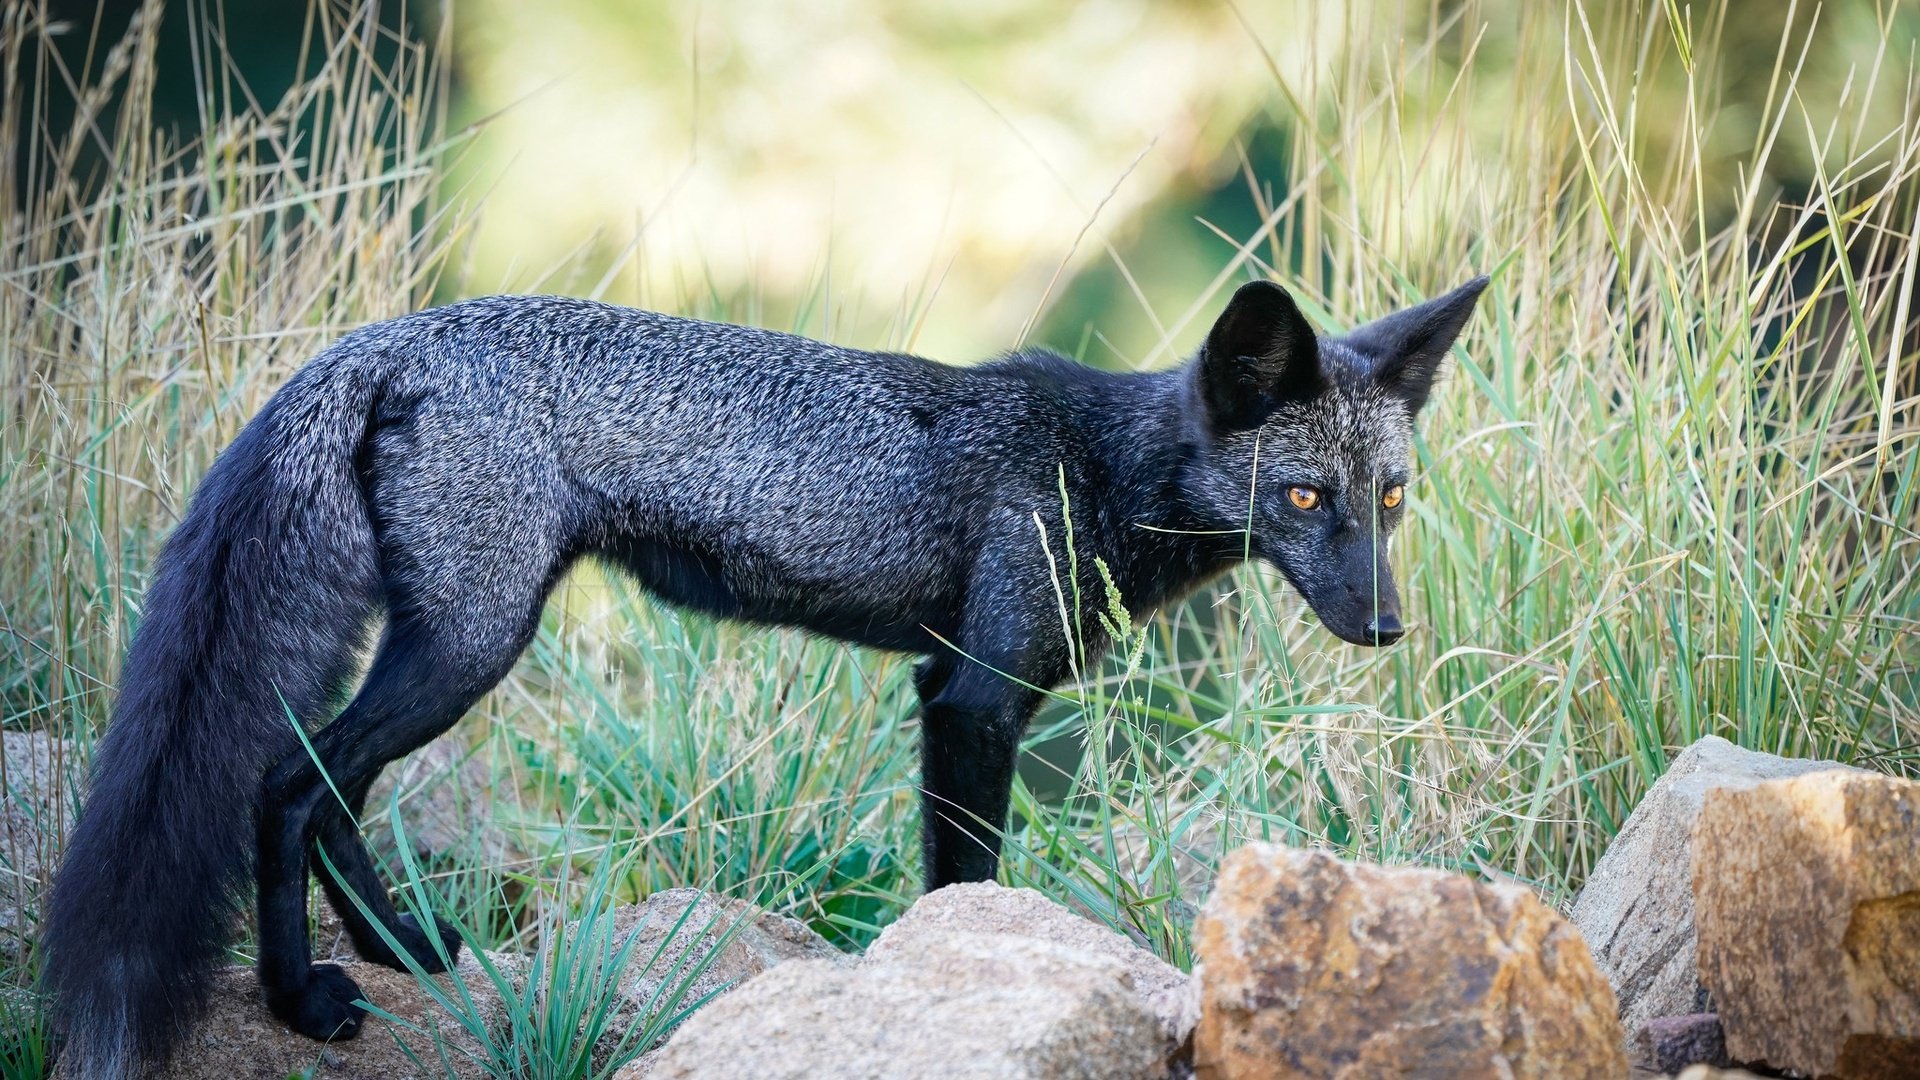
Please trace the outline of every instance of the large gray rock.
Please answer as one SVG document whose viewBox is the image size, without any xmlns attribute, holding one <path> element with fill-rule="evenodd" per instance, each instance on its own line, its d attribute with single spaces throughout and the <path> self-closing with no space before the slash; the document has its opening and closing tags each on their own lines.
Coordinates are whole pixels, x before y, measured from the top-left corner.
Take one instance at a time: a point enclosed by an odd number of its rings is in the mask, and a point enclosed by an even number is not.
<svg viewBox="0 0 1920 1080">
<path fill-rule="evenodd" d="M 1144 1080 L 1166 1076 L 1166 1041 L 1161 1023 L 1141 1002 L 1124 963 L 1108 955 L 1016 935 L 929 931 L 897 942 L 880 957 L 849 966 L 809 959 L 782 964 L 693 1015 L 660 1050 L 622 1075 L 659 1080 L 811 1080 L 818 1077 L 858 1080 Z"/>
<path fill-rule="evenodd" d="M 924 896 L 871 945 L 866 954 L 869 961 L 882 961 L 910 949 L 927 936 L 958 931 L 1034 938 L 1118 961 L 1127 971 L 1132 987 L 1148 1010 L 1158 1018 L 1170 1044 L 1178 1046 L 1190 1036 L 1198 1017 L 1198 987 L 1189 976 L 1118 933 L 1082 917 L 1032 889 L 1008 888 L 989 882 L 950 885 Z"/>
<path fill-rule="evenodd" d="M 1832 762 L 1785 758 L 1743 749 L 1711 735 L 1696 742 L 1677 756 L 1635 809 L 1592 872 L 1572 908 L 1571 920 L 1584 936 L 1596 962 L 1615 990 L 1624 1030 L 1633 1034 L 1655 1018 L 1713 1011 L 1697 973 L 1693 886 L 1692 829 L 1707 791 L 1718 789 L 1744 790 L 1765 781 L 1845 766 Z"/>
<path fill-rule="evenodd" d="M 682 1009 L 732 988 L 780 964 L 801 958 L 839 964 L 852 961 L 802 922 L 763 911 L 749 903 L 688 888 L 660 891 L 639 904 L 621 907 L 613 913 L 612 944 L 622 948 L 631 936 L 636 936 L 619 990 L 629 1011 L 650 1014 L 664 1008 Z"/>
</svg>

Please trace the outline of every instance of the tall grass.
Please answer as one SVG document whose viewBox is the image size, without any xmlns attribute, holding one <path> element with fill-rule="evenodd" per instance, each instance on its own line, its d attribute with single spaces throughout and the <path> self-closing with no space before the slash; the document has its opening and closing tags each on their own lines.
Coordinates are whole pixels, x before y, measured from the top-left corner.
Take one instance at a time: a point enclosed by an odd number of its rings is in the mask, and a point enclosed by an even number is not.
<svg viewBox="0 0 1920 1080">
<path fill-rule="evenodd" d="M 1106 751 L 1069 758 L 1065 775 L 1017 794 L 1024 825 L 1008 875 L 1068 898 L 1184 961 L 1188 923 L 1220 853 L 1254 836 L 1521 879 L 1564 901 L 1672 751 L 1708 733 L 1776 753 L 1832 757 L 1901 774 L 1920 770 L 1915 515 L 1916 357 L 1914 236 L 1920 213 L 1920 126 L 1891 102 L 1913 101 L 1912 27 L 1890 16 L 1841 100 L 1814 104 L 1801 95 L 1803 40 L 1783 40 L 1748 150 L 1734 156 L 1705 89 L 1716 84 L 1714 41 L 1729 10 L 1520 8 L 1494 62 L 1477 63 L 1479 7 L 1433 12 L 1436 35 L 1380 57 L 1338 56 L 1302 83 L 1274 65 L 1276 111 L 1304 146 L 1284 178 L 1248 176 L 1265 225 L 1231 244 L 1212 296 L 1251 271 L 1290 280 L 1320 322 L 1336 330 L 1490 270 L 1495 280 L 1425 431 L 1411 517 L 1395 557 L 1419 631 L 1380 655 L 1330 643 L 1268 571 L 1244 571 L 1227 589 L 1150 624 L 1045 717 L 1038 738 L 1078 737 Z M 1809 191 L 1785 193 L 1765 182 L 1770 156 L 1795 139 L 1818 167 Z M 1202 295 L 1167 330 L 1169 341 L 1216 306 Z M 1102 608 L 1101 599 L 1061 597 L 1062 607 Z"/>
<path fill-rule="evenodd" d="M 1297 146 L 1287 175 L 1248 177 L 1264 228 L 1223 238 L 1221 268 L 1141 362 L 1168 364 L 1241 278 L 1278 274 L 1323 325 L 1337 330 L 1488 270 L 1495 279 L 1427 423 L 1397 562 L 1415 632 L 1383 653 L 1340 646 L 1310 622 L 1271 572 L 1254 569 L 1139 628 L 1057 697 L 1035 726 L 1003 876 L 1061 897 L 1184 963 L 1189 922 L 1221 853 L 1256 836 L 1518 878 L 1564 900 L 1673 749 L 1708 733 L 1777 753 L 1825 755 L 1911 776 L 1920 770 L 1916 311 L 1920 119 L 1886 103 L 1919 101 L 1903 16 L 1888 11 L 1854 81 L 1816 101 L 1801 85 L 1800 40 L 1783 40 L 1766 100 L 1723 114 L 1711 96 L 1726 5 L 1476 6 L 1413 9 L 1404 42 L 1356 22 L 1353 46 L 1294 71 L 1275 60 L 1271 109 Z M 200 24 L 202 125 L 176 143 L 152 126 L 153 7 L 83 86 L 53 59 L 37 7 L 13 5 L 0 32 L 0 146 L 28 148 L 0 172 L 0 519 L 6 728 L 54 733 L 58 767 L 39 780 L 5 778 L 9 805 L 55 820 L 73 812 L 72 780 L 101 724 L 156 547 L 210 459 L 289 372 L 341 330 L 474 288 L 456 273 L 474 202 L 437 186 L 449 156 L 477 133 L 446 128 L 444 47 L 385 42 L 373 21 L 320 4 L 309 23 L 309 75 L 279 102 L 254 102 L 226 76 L 215 25 Z M 591 911 L 671 885 L 711 887 L 783 907 L 850 946 L 867 941 L 917 890 L 914 718 L 902 660 L 676 614 L 587 569 L 565 584 L 529 657 L 462 730 L 521 804 L 519 856 L 393 866 L 485 945 L 542 946 L 554 906 Z M 1777 191 L 1764 165 L 1790 145 L 1818 165 L 1808 191 Z M 67 92 L 83 104 L 71 128 L 43 130 L 49 97 Z M 38 1036 L 0 1041 L 11 1070 L 35 1073 Z M 1089 625 L 1110 609 L 1107 597 L 1061 597 Z M 31 930 L 37 888 L 27 888 L 10 914 Z M 757 309 L 752 298 L 690 312 L 723 317 Z M 31 978 L 31 947 L 7 962 L 11 982 Z"/>
<path fill-rule="evenodd" d="M 1891 12 L 1839 102 L 1801 96 L 1802 40 L 1781 41 L 1768 100 L 1733 131 L 1708 100 L 1726 6 L 1520 6 L 1494 60 L 1481 62 L 1481 7 L 1433 11 L 1434 39 L 1329 59 L 1302 83 L 1275 66 L 1275 108 L 1305 146 L 1285 178 L 1249 177 L 1267 212 L 1261 232 L 1240 237 L 1215 286 L 1261 271 L 1299 282 L 1311 315 L 1337 329 L 1490 270 L 1494 282 L 1427 424 L 1396 562 L 1418 630 L 1384 655 L 1338 646 L 1300 619 L 1270 572 L 1244 572 L 1212 608 L 1190 608 L 1147 626 L 1139 660 L 1115 665 L 1060 718 L 1109 752 L 1084 756 L 1061 804 L 1022 803 L 1028 824 L 1012 874 L 1073 897 L 1177 956 L 1217 855 L 1249 836 L 1328 845 L 1354 854 L 1515 877 L 1564 900 L 1674 749 L 1709 733 L 1773 753 L 1830 757 L 1908 775 L 1920 770 L 1919 516 L 1915 511 L 1920 371 L 1913 306 L 1920 156 L 1910 24 Z M 1790 141 L 1817 164 L 1809 192 L 1769 189 L 1765 166 Z M 1213 310 L 1200 296 L 1182 323 Z"/>
</svg>

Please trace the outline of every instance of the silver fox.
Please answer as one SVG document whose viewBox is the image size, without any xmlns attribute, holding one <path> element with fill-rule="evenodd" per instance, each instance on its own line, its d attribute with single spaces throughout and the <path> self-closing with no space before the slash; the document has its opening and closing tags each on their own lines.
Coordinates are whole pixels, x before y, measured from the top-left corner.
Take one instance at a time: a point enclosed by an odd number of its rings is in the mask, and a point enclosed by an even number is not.
<svg viewBox="0 0 1920 1080">
<path fill-rule="evenodd" d="M 282 387 L 211 468 L 161 556 L 95 763 L 91 793 L 52 894 L 45 971 L 72 1076 L 134 1076 L 162 1060 L 200 1010 L 248 881 L 257 887 L 261 981 L 274 1014 L 314 1039 L 351 1038 L 360 1028 L 359 990 L 336 965 L 312 963 L 305 929 L 308 872 L 317 873 L 362 957 L 402 967 L 375 922 L 430 971 L 459 944 L 447 926 L 423 927 L 395 911 L 351 822 L 381 768 L 445 731 L 506 674 L 533 635 L 550 588 L 581 557 L 623 569 L 659 599 L 722 618 L 788 626 L 919 657 L 927 887 L 994 876 L 1019 740 L 1042 695 L 1070 671 L 1054 573 L 1041 539 L 1063 539 L 1063 475 L 1084 595 L 1105 595 L 1094 566 L 1102 562 L 1136 616 L 1175 601 L 1250 556 L 1276 564 L 1333 634 L 1351 643 L 1388 645 L 1404 633 L 1387 544 L 1404 511 L 1414 421 L 1487 279 L 1339 337 L 1317 336 L 1284 288 L 1261 280 L 1238 289 L 1190 363 L 1148 374 L 1108 374 L 1037 349 L 968 368 L 572 299 L 498 296 L 421 312 L 348 333 Z M 378 628 L 374 660 L 342 711 L 357 652 Z M 313 730 L 309 754 L 287 716 Z"/>
</svg>

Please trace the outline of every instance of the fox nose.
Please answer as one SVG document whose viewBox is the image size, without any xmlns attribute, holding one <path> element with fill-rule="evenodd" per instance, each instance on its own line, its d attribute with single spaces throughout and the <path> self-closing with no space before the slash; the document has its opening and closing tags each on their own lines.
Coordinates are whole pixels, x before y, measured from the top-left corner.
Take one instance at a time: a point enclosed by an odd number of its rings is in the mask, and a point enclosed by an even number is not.
<svg viewBox="0 0 1920 1080">
<path fill-rule="evenodd" d="M 1405 631 L 1397 615 L 1389 612 L 1382 612 L 1375 615 L 1367 624 L 1366 635 L 1376 647 L 1390 645 L 1404 636 Z"/>
</svg>

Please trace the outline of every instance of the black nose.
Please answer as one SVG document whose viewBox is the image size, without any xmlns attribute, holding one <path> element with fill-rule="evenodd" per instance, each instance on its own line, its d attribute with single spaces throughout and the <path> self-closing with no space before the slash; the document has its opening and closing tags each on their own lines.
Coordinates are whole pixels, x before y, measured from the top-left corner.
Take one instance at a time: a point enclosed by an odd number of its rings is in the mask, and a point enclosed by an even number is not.
<svg viewBox="0 0 1920 1080">
<path fill-rule="evenodd" d="M 1390 645 L 1404 636 L 1405 630 L 1396 614 L 1382 612 L 1370 620 L 1366 628 L 1366 635 L 1376 647 Z"/>
</svg>

